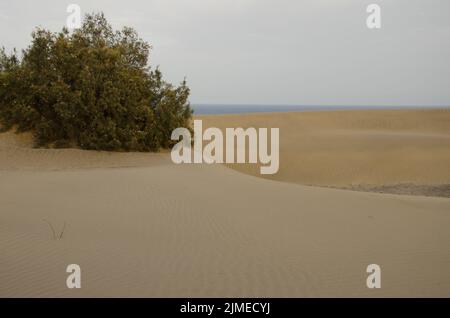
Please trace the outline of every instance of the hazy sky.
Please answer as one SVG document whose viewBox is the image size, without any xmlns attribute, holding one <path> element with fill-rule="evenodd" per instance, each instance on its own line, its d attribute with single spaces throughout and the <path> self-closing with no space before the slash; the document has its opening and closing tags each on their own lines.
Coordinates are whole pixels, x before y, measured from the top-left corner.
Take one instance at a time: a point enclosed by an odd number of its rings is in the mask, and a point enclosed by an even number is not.
<svg viewBox="0 0 450 318">
<path fill-rule="evenodd" d="M 29 43 L 31 30 L 38 25 L 57 31 L 65 25 L 68 14 L 66 10 L 68 4 L 73 3 L 80 5 L 82 12 L 103 11 L 114 27 L 133 26 L 153 47 L 150 59 L 151 65 L 159 65 L 167 80 L 178 83 L 186 76 L 191 92 L 191 103 L 227 103 L 329 105 L 450 105 L 450 0 L 173 0 L 82 1 L 40 0 L 1 0 L 0 5 L 0 44 L 8 49 L 15 47 L 22 49 Z M 366 27 L 366 6 L 374 2 L 381 6 L 382 29 L 371 30 Z"/>
</svg>

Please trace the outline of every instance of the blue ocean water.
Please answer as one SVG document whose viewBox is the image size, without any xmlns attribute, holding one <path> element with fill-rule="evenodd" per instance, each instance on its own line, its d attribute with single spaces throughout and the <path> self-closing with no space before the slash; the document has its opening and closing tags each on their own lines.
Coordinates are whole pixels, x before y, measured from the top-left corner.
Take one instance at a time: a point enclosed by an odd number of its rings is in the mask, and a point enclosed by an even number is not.
<svg viewBox="0 0 450 318">
<path fill-rule="evenodd" d="M 400 109 L 423 108 L 430 108 L 432 107 L 418 106 L 347 106 L 337 105 L 327 106 L 319 105 L 315 106 L 293 105 L 267 105 L 245 104 L 240 105 L 238 104 L 190 104 L 194 111 L 194 115 L 223 114 L 237 114 L 244 113 L 267 112 L 280 112 L 303 111 L 312 111 L 335 110 L 345 110 L 368 109 Z M 448 108 L 449 106 L 440 106 L 432 108 Z"/>
</svg>

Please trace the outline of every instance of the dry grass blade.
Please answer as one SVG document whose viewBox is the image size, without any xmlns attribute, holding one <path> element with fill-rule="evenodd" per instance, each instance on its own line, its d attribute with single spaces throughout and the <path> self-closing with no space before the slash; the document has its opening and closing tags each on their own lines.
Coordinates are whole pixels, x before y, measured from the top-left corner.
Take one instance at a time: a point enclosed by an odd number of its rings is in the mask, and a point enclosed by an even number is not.
<svg viewBox="0 0 450 318">
<path fill-rule="evenodd" d="M 61 231 L 57 236 L 57 234 L 54 227 L 53 227 L 52 223 L 45 219 L 42 220 L 47 223 L 52 231 L 53 239 L 56 240 L 62 239 L 63 236 L 65 231 L 66 226 L 66 222 L 65 221 L 63 227 Z"/>
<path fill-rule="evenodd" d="M 49 226 L 51 230 L 53 235 L 53 239 L 56 240 L 56 234 L 55 230 L 53 226 L 50 222 L 45 219 L 42 220 L 47 223 Z"/>
</svg>

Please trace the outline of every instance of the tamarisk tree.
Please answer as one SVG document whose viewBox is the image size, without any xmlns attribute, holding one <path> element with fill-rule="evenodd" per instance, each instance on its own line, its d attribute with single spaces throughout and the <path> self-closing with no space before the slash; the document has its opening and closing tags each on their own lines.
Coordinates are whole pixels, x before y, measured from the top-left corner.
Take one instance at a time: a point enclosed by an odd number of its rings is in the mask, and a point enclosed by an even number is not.
<svg viewBox="0 0 450 318">
<path fill-rule="evenodd" d="M 32 34 L 32 42 L 19 57 L 16 51 L 8 55 L 3 48 L 0 52 L 0 122 L 4 130 L 16 127 L 18 131 L 33 131 L 37 147 L 64 147 L 73 146 L 87 149 L 137 151 L 151 151 L 172 146 L 171 131 L 178 127 L 189 127 L 192 111 L 188 102 L 189 90 L 185 81 L 176 87 L 164 81 L 158 68 L 153 69 L 148 64 L 150 45 L 138 37 L 137 33 L 132 28 L 126 27 L 119 31 L 114 31 L 102 13 L 85 15 L 81 28 L 70 32 L 64 28 L 59 32 L 52 32 L 38 27 Z"/>
</svg>

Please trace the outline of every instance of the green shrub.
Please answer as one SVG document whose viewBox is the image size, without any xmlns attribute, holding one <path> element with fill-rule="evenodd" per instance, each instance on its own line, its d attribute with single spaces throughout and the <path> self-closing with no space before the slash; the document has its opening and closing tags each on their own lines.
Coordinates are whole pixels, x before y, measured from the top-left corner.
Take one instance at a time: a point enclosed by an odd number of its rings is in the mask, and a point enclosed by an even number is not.
<svg viewBox="0 0 450 318">
<path fill-rule="evenodd" d="M 70 33 L 65 29 L 57 33 L 38 28 L 32 34 L 32 42 L 19 59 L 15 51 L 10 55 L 6 54 L 3 48 L 0 52 L 0 121 L 4 130 L 16 126 L 19 131 L 33 131 L 37 146 L 54 146 L 59 147 L 76 146 L 86 149 L 138 151 L 148 151 L 171 146 L 170 136 L 173 129 L 179 127 L 188 127 L 192 114 L 188 101 L 189 91 L 185 81 L 177 88 L 163 81 L 160 70 L 148 68 L 149 45 L 138 37 L 134 30 L 127 27 L 114 32 L 102 13 L 85 16 L 83 27 Z"/>
</svg>

